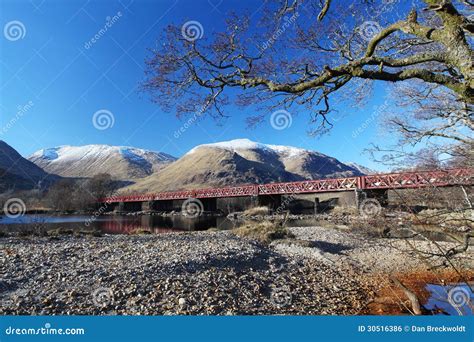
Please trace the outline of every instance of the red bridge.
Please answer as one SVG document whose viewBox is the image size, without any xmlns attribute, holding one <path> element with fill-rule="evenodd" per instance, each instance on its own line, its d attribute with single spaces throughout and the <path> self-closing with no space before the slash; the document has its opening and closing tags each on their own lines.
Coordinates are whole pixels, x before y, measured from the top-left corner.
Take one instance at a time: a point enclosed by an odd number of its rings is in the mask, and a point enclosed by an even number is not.
<svg viewBox="0 0 474 342">
<path fill-rule="evenodd" d="M 386 193 L 387 190 L 396 189 L 439 187 L 462 185 L 470 186 L 474 184 L 474 168 L 422 171 L 380 174 L 341 178 L 313 180 L 293 182 L 245 185 L 228 187 L 188 190 L 121 196 L 116 196 L 100 199 L 99 203 L 133 203 L 184 200 L 192 198 L 203 200 L 209 199 L 243 197 L 275 197 L 283 195 L 292 195 L 318 193 L 354 192 L 373 193 Z"/>
</svg>

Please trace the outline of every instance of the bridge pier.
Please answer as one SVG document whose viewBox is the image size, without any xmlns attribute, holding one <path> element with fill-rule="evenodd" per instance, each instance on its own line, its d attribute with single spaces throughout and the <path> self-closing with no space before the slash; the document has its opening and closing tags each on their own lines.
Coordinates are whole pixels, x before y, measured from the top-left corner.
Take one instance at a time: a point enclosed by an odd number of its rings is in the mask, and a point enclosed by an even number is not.
<svg viewBox="0 0 474 342">
<path fill-rule="evenodd" d="M 153 211 L 154 209 L 155 202 L 153 201 L 144 201 L 143 203 L 142 201 L 141 210 L 144 211 Z"/>
</svg>

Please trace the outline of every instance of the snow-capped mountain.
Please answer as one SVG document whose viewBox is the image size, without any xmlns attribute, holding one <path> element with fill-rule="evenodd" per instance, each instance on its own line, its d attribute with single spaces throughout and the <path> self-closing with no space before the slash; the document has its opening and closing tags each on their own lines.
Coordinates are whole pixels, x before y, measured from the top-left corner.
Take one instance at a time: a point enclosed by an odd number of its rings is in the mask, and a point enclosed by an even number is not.
<svg viewBox="0 0 474 342">
<path fill-rule="evenodd" d="M 29 160 L 50 173 L 66 177 L 91 177 L 100 173 L 107 173 L 120 180 L 130 180 L 145 177 L 159 170 L 177 159 L 172 156 L 165 153 L 150 151 L 132 147 L 120 146 L 98 145 L 87 145 L 85 146 L 61 146 L 39 150 L 28 157 Z"/>
<path fill-rule="evenodd" d="M 143 179 L 131 186 L 128 190 L 140 192 L 147 191 L 158 191 L 216 186 L 293 181 L 301 180 L 352 176 L 362 174 L 359 170 L 321 153 L 295 147 L 263 144 L 246 139 L 239 139 L 211 144 L 200 145 L 192 149 L 182 157 L 159 172 Z"/>
<path fill-rule="evenodd" d="M 362 173 L 366 175 L 375 174 L 379 172 L 359 164 L 354 162 L 345 162 L 345 164 L 353 168 L 358 170 Z"/>
<path fill-rule="evenodd" d="M 292 173 L 305 179 L 316 179 L 334 177 L 342 177 L 365 173 L 351 165 L 347 165 L 334 158 L 315 151 L 289 146 L 264 144 L 252 141 L 248 139 L 238 139 L 234 140 L 197 146 L 187 153 L 191 154 L 204 148 L 209 148 L 220 149 L 236 153 L 249 160 L 257 162 L 268 163 L 277 169 L 282 168 L 286 171 Z"/>
<path fill-rule="evenodd" d="M 59 178 L 56 176 L 50 175 L 33 163 L 24 158 L 13 148 L 4 141 L 0 140 L 0 192 L 11 190 L 23 190 L 46 187 Z"/>
</svg>

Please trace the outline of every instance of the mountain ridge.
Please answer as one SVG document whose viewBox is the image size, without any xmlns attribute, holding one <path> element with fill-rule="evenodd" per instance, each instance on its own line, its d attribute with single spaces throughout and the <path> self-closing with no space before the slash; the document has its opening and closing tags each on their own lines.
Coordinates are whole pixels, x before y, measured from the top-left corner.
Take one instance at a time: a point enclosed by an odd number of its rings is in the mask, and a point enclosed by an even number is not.
<svg viewBox="0 0 474 342">
<path fill-rule="evenodd" d="M 124 189 L 124 192 L 154 192 L 220 186 L 295 181 L 354 176 L 363 175 L 358 169 L 345 164 L 334 158 L 318 152 L 290 146 L 276 145 L 269 145 L 252 141 L 248 139 L 236 139 L 217 143 L 199 145 L 193 148 L 176 161 L 162 169 L 159 173 L 153 174 Z"/>
<path fill-rule="evenodd" d="M 158 152 L 127 146 L 116 146 L 96 144 L 90 145 L 77 146 L 65 145 L 42 149 L 31 154 L 28 159 L 46 171 L 52 173 L 65 177 L 92 177 L 99 173 L 107 173 L 120 180 L 140 179 L 158 171 L 167 164 L 177 159 L 166 153 Z"/>
<path fill-rule="evenodd" d="M 45 187 L 57 180 L 59 177 L 49 174 L 35 164 L 23 157 L 12 147 L 4 141 L 0 139 L 0 191 L 2 192 L 10 190 L 26 190 Z"/>
</svg>

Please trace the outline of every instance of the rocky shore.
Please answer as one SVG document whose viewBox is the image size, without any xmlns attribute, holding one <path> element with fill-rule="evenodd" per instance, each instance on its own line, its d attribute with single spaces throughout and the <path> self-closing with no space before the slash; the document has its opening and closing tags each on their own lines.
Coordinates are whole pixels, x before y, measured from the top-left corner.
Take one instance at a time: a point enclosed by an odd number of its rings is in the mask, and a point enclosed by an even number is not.
<svg viewBox="0 0 474 342">
<path fill-rule="evenodd" d="M 84 236 L 34 237 L 27 238 L 9 237 L 0 239 L 0 314 L 43 314 L 99 314 L 103 315 L 126 314 L 157 315 L 180 314 L 206 315 L 271 314 L 339 314 L 348 315 L 360 313 L 372 299 L 376 286 L 372 274 L 412 269 L 420 266 L 418 261 L 407 256 L 401 245 L 393 246 L 384 240 L 369 239 L 347 231 L 316 227 L 290 228 L 296 239 L 275 241 L 268 246 L 236 236 L 228 231 L 191 232 L 154 235 L 108 235 L 101 237 Z"/>
</svg>

